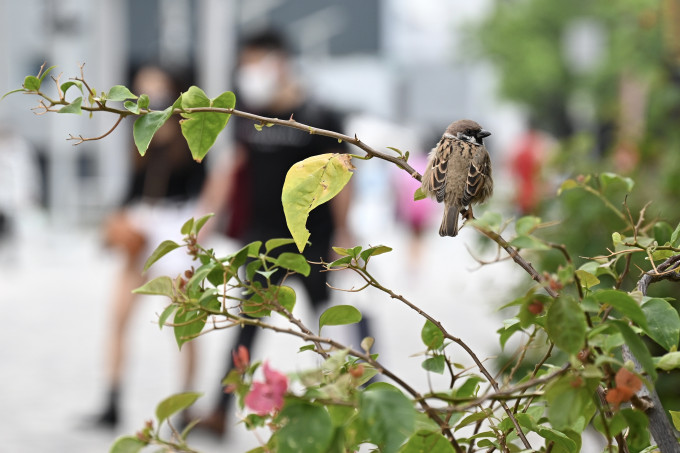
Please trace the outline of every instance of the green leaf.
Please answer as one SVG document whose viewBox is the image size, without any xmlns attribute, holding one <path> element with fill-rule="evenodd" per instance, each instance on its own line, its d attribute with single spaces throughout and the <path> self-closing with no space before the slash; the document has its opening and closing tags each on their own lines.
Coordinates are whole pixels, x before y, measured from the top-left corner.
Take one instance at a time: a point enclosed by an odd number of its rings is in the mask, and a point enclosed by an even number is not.
<svg viewBox="0 0 680 453">
<path fill-rule="evenodd" d="M 133 293 L 137 294 L 160 295 L 164 295 L 168 297 L 173 298 L 174 294 L 173 283 L 171 278 L 167 276 L 160 276 L 146 283 L 140 287 L 132 291 Z"/>
<path fill-rule="evenodd" d="M 198 112 L 196 113 L 181 113 L 184 119 L 180 121 L 182 132 L 188 144 L 194 159 L 200 163 L 215 142 L 220 132 L 225 128 L 231 115 L 226 113 L 208 112 Z M 207 107 L 230 109 L 234 107 L 236 100 L 233 92 L 225 92 L 211 100 L 206 95 L 200 88 L 193 86 L 181 96 L 181 107 L 185 109 Z"/>
<path fill-rule="evenodd" d="M 427 198 L 427 196 L 426 192 L 423 191 L 421 187 L 418 187 L 414 193 L 413 198 L 414 201 L 418 201 Z"/>
<path fill-rule="evenodd" d="M 680 430 L 680 411 L 674 411 L 670 410 L 669 412 L 671 416 L 673 424 L 676 430 Z"/>
<path fill-rule="evenodd" d="M 443 344 L 444 340 L 444 335 L 440 329 L 433 323 L 427 319 L 421 331 L 421 338 L 423 342 L 428 349 L 432 350 L 440 348 Z"/>
<path fill-rule="evenodd" d="M 680 368 L 680 351 L 675 351 L 667 353 L 660 357 L 656 363 L 656 367 L 663 370 L 668 371 L 675 369 Z"/>
<path fill-rule="evenodd" d="M 568 452 L 573 453 L 577 453 L 579 450 L 575 441 L 570 438 L 565 434 L 561 432 L 551 428 L 541 425 L 535 426 L 535 432 L 540 436 L 547 440 L 555 442 L 555 444 L 560 446 Z"/>
<path fill-rule="evenodd" d="M 392 248 L 382 245 L 374 246 L 362 251 L 360 254 L 360 258 L 367 262 L 372 256 L 376 256 L 382 254 L 392 251 Z"/>
<path fill-rule="evenodd" d="M 356 410 L 354 407 L 335 405 L 330 404 L 326 406 L 332 421 L 334 427 L 340 427 L 345 425 L 352 416 L 356 414 Z"/>
<path fill-rule="evenodd" d="M 680 317 L 672 305 L 665 300 L 660 298 L 653 298 L 643 302 L 642 309 L 648 324 L 648 328 L 644 329 L 646 334 L 665 349 L 669 352 L 673 347 L 677 347 L 680 340 Z"/>
<path fill-rule="evenodd" d="M 350 251 L 351 249 L 339 247 L 332 246 L 332 250 L 340 256 L 350 256 L 351 258 Z"/>
<path fill-rule="evenodd" d="M 479 218 L 472 219 L 468 222 L 473 222 L 470 224 L 476 226 L 483 230 L 490 231 L 496 231 L 499 229 L 502 222 L 501 214 L 489 211 L 487 211 Z"/>
<path fill-rule="evenodd" d="M 540 225 L 541 221 L 540 217 L 532 216 L 525 216 L 520 218 L 516 221 L 515 228 L 516 232 L 518 236 L 524 236 L 529 235 Z"/>
<path fill-rule="evenodd" d="M 499 339 L 502 350 L 503 349 L 508 340 L 517 332 L 522 331 L 521 321 L 517 318 L 512 318 L 506 321 L 512 321 L 511 323 L 507 323 L 503 328 L 497 330 L 497 333 L 499 333 Z"/>
<path fill-rule="evenodd" d="M 214 269 L 220 265 L 214 262 L 215 261 L 210 261 L 204 265 L 200 266 L 193 274 L 186 284 L 186 289 L 187 293 L 191 294 L 194 290 L 198 289 L 201 284 Z"/>
<path fill-rule="evenodd" d="M 672 247 L 676 247 L 680 246 L 680 222 L 676 227 L 671 236 L 670 240 Z"/>
<path fill-rule="evenodd" d="M 641 364 L 643 368 L 648 374 L 652 381 L 656 381 L 657 375 L 655 370 L 655 366 L 650 353 L 643 341 L 625 321 L 611 321 L 619 330 L 623 336 L 627 345 L 629 346 L 631 352 Z"/>
<path fill-rule="evenodd" d="M 201 230 L 207 222 L 209 220 L 214 216 L 214 213 L 209 213 L 201 217 L 196 220 L 195 221 L 191 229 L 191 233 L 197 235 L 199 234 Z"/>
<path fill-rule="evenodd" d="M 298 352 L 310 351 L 314 351 L 315 347 L 315 345 L 313 344 L 309 344 L 299 348 Z"/>
<path fill-rule="evenodd" d="M 319 319 L 319 332 L 324 325 L 346 325 L 360 322 L 362 318 L 361 312 L 353 306 L 349 305 L 336 305 L 329 308 L 322 313 Z"/>
<path fill-rule="evenodd" d="M 561 185 L 557 192 L 558 197 L 564 191 L 579 187 L 579 183 L 576 181 L 572 179 L 566 179 Z"/>
<path fill-rule="evenodd" d="M 69 104 L 61 108 L 58 112 L 59 113 L 68 113 L 80 115 L 82 114 L 81 106 L 82 102 L 82 96 L 78 97 Z"/>
<path fill-rule="evenodd" d="M 141 110 L 148 110 L 150 102 L 150 99 L 148 95 L 144 94 L 140 95 L 137 101 L 138 108 Z M 173 105 L 173 108 L 177 108 L 180 107 L 181 103 L 181 98 L 178 98 Z"/>
<path fill-rule="evenodd" d="M 455 397 L 460 398 L 467 398 L 476 397 L 479 389 L 480 388 L 479 384 L 485 380 L 478 376 L 470 376 L 460 387 L 455 390 Z"/>
<path fill-rule="evenodd" d="M 600 183 L 603 191 L 607 189 L 607 187 L 613 184 L 622 184 L 625 188 L 627 192 L 631 192 L 634 186 L 634 182 L 631 178 L 627 177 L 623 177 L 619 175 L 612 173 L 605 172 L 599 175 Z"/>
<path fill-rule="evenodd" d="M 130 99 L 137 99 L 138 97 L 131 92 L 127 87 L 120 85 L 114 85 L 109 91 L 106 96 L 107 100 L 112 101 L 124 101 Z"/>
<path fill-rule="evenodd" d="M 277 238 L 266 241 L 265 246 L 265 250 L 268 254 L 270 251 L 285 245 L 293 244 L 295 241 L 291 238 Z"/>
<path fill-rule="evenodd" d="M 654 224 L 653 231 L 653 236 L 658 244 L 665 244 L 670 241 L 673 233 L 673 230 L 670 224 L 664 221 L 659 221 Z"/>
<path fill-rule="evenodd" d="M 29 75 L 25 77 L 23 85 L 24 88 L 31 91 L 39 91 L 41 85 L 41 81 L 37 77 Z"/>
<path fill-rule="evenodd" d="M 551 304 L 548 310 L 546 322 L 546 328 L 548 335 L 557 347 L 570 354 L 577 354 L 584 345 L 585 341 L 587 324 L 585 315 L 580 305 L 571 296 L 561 296 Z"/>
<path fill-rule="evenodd" d="M 636 301 L 628 294 L 622 291 L 616 290 L 602 290 L 594 293 L 592 296 L 601 303 L 610 305 L 641 327 L 647 330 L 647 320 L 642 310 Z"/>
<path fill-rule="evenodd" d="M 280 413 L 276 418 L 276 422 L 285 424 L 274 434 L 278 453 L 299 453 L 326 452 L 332 440 L 334 430 L 330 415 L 323 406 L 304 401 L 295 400 L 287 401 Z"/>
<path fill-rule="evenodd" d="M 626 420 L 629 428 L 626 438 L 630 451 L 639 451 L 649 445 L 650 441 L 650 433 L 648 427 L 649 421 L 647 416 L 643 412 L 626 408 L 621 410 L 621 412 Z"/>
<path fill-rule="evenodd" d="M 309 264 L 304 256 L 296 253 L 284 252 L 279 255 L 275 261 L 275 265 L 279 266 L 302 275 L 306 277 L 309 275 L 311 268 Z"/>
<path fill-rule="evenodd" d="M 45 70 L 39 75 L 39 80 L 42 84 L 42 82 L 46 77 L 56 66 L 54 65 L 49 67 Z"/>
<path fill-rule="evenodd" d="M 145 114 L 139 117 L 135 122 L 133 128 L 133 135 L 134 141 L 140 155 L 144 156 L 154 135 L 172 115 L 174 109 L 174 105 L 162 111 L 156 111 Z"/>
<path fill-rule="evenodd" d="M 147 444 L 134 436 L 123 436 L 118 438 L 110 448 L 109 453 L 137 453 L 141 451 Z"/>
<path fill-rule="evenodd" d="M 575 271 L 576 276 L 577 276 L 582 287 L 589 289 L 595 286 L 600 283 L 600 280 L 594 275 L 584 270 L 580 269 Z"/>
<path fill-rule="evenodd" d="M 492 416 L 492 412 L 488 409 L 483 409 L 478 412 L 469 415 L 464 418 L 456 425 L 455 430 L 456 431 L 465 427 L 480 420 L 483 420 Z"/>
<path fill-rule="evenodd" d="M 277 292 L 277 299 L 280 305 L 284 307 L 287 310 L 292 313 L 296 302 L 296 294 L 294 290 L 290 287 L 286 286 L 279 286 Z"/>
<path fill-rule="evenodd" d="M 341 266 L 347 267 L 351 262 L 353 258 L 350 256 L 344 256 L 328 264 L 328 267 L 331 268 Z"/>
<path fill-rule="evenodd" d="M 177 310 L 178 306 L 174 304 L 169 304 L 163 311 L 159 317 L 158 324 L 159 324 L 159 328 L 162 329 L 170 315 L 171 315 Z"/>
<path fill-rule="evenodd" d="M 196 309 L 182 308 L 176 312 L 174 319 L 174 334 L 179 348 L 181 349 L 182 345 L 200 333 L 205 325 L 207 316 L 207 314 L 201 310 Z"/>
<path fill-rule="evenodd" d="M 411 436 L 407 442 L 403 445 L 399 451 L 399 453 L 452 453 L 455 451 L 450 443 L 440 432 L 421 430 Z"/>
<path fill-rule="evenodd" d="M 593 392 L 597 384 L 597 379 L 584 379 L 580 376 L 568 375 L 564 375 L 546 386 L 545 397 L 548 404 L 548 418 L 554 429 L 563 430 L 569 428 L 573 429 L 577 424 L 585 428 L 595 409 L 592 397 Z M 585 417 L 584 423 L 579 423 L 579 418 Z"/>
<path fill-rule="evenodd" d="M 302 252 L 309 238 L 310 234 L 306 227 L 306 222 L 310 212 L 315 208 L 336 196 L 349 181 L 352 175 L 351 155 L 331 153 L 311 157 L 299 162 L 290 168 L 286 176 L 282 192 L 282 201 L 287 225 L 300 252 Z"/>
<path fill-rule="evenodd" d="M 0 98 L 0 102 L 1 101 L 6 97 L 14 93 L 20 92 L 24 92 L 27 91 L 23 88 L 19 88 L 19 89 L 12 90 L 3 94 L 4 95 Z"/>
<path fill-rule="evenodd" d="M 252 261 L 246 266 L 246 278 L 249 282 L 250 281 L 254 278 L 255 274 L 263 265 L 263 264 L 262 260 L 257 259 Z"/>
<path fill-rule="evenodd" d="M 182 225 L 180 231 L 182 235 L 186 235 L 190 234 L 193 228 L 194 222 L 195 221 L 193 217 L 189 219 Z"/>
<path fill-rule="evenodd" d="M 125 101 L 123 105 L 125 109 L 136 115 L 140 114 L 140 110 L 138 104 L 134 102 L 130 101 Z"/>
<path fill-rule="evenodd" d="M 510 245 L 519 249 L 547 250 L 551 248 L 540 240 L 533 236 L 517 236 L 510 241 Z"/>
<path fill-rule="evenodd" d="M 416 412 L 411 401 L 398 390 L 382 386 L 371 385 L 359 394 L 359 417 L 363 422 L 372 442 L 379 446 L 382 453 L 390 453 L 397 452 L 400 446 L 413 430 Z"/>
<path fill-rule="evenodd" d="M 75 80 L 71 80 L 73 81 L 68 81 L 62 84 L 61 84 L 60 88 L 63 94 L 65 95 L 68 90 L 73 86 L 76 86 L 83 95 L 83 87 L 82 82 Z"/>
<path fill-rule="evenodd" d="M 152 253 L 147 260 L 143 268 L 143 272 L 145 272 L 157 261 L 168 253 L 182 246 L 173 241 L 169 240 L 165 240 L 160 244 L 157 247 Z"/>
<path fill-rule="evenodd" d="M 431 357 L 424 360 L 421 365 L 423 369 L 432 372 L 439 374 L 444 374 L 446 364 L 444 355 L 436 355 L 438 356 Z"/>
<path fill-rule="evenodd" d="M 175 394 L 165 399 L 158 404 L 156 408 L 156 416 L 159 426 L 167 419 L 176 413 L 192 405 L 198 398 L 202 396 L 202 393 L 192 392 L 181 393 Z"/>
<path fill-rule="evenodd" d="M 616 412 L 612 417 L 607 420 L 607 428 L 603 425 L 601 414 L 593 418 L 592 422 L 595 429 L 604 435 L 609 435 L 613 437 L 617 436 L 620 433 L 627 427 L 627 424 L 625 418 L 621 412 Z"/>
</svg>

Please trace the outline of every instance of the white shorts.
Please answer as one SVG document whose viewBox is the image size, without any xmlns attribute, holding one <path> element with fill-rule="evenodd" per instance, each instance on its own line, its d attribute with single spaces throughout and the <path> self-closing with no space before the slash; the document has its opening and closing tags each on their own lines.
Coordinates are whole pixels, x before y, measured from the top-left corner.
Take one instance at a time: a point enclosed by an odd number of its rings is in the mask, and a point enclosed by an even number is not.
<svg viewBox="0 0 680 453">
<path fill-rule="evenodd" d="M 196 200 L 184 202 L 163 202 L 157 203 L 141 202 L 130 205 L 127 209 L 127 214 L 131 222 L 139 232 L 145 236 L 146 240 L 145 249 L 140 257 L 141 267 L 160 243 L 166 240 L 172 240 L 183 246 L 183 237 L 180 231 L 183 224 L 193 216 L 195 216 Z M 153 264 L 147 273 L 150 278 L 165 275 L 174 278 L 192 266 L 197 267 L 197 262 L 187 252 L 186 246 L 172 251 Z"/>
</svg>

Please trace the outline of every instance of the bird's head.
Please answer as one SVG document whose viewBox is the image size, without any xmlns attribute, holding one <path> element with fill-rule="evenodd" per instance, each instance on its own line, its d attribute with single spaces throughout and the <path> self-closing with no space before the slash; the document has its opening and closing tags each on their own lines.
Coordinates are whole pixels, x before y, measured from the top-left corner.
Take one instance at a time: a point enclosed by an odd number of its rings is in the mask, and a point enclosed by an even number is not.
<svg viewBox="0 0 680 453">
<path fill-rule="evenodd" d="M 459 120 L 450 124 L 446 130 L 445 134 L 454 138 L 478 145 L 483 145 L 483 139 L 492 134 L 485 130 L 477 123 L 471 120 Z"/>
</svg>

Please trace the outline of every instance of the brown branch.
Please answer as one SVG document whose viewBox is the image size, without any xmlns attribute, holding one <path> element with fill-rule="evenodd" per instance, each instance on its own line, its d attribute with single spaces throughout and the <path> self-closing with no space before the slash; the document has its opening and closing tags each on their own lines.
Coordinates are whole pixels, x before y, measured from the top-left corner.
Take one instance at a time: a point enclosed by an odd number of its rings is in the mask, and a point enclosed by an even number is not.
<svg viewBox="0 0 680 453">
<path fill-rule="evenodd" d="M 94 141 L 99 140 L 104 138 L 113 132 L 120 124 L 124 117 L 123 115 L 119 115 L 118 119 L 112 127 L 106 132 L 102 135 L 95 137 L 87 138 L 80 135 L 76 137 L 70 134 L 68 140 L 79 140 L 72 145 L 74 146 L 78 145 L 86 141 Z"/>
<path fill-rule="evenodd" d="M 311 134 L 324 136 L 338 140 L 344 141 L 357 147 L 364 151 L 370 157 L 376 157 L 393 163 L 406 171 L 415 179 L 420 181 L 422 176 L 402 158 L 396 157 L 376 150 L 363 142 L 355 135 L 353 137 L 333 131 L 313 127 L 296 121 L 292 119 L 284 120 L 276 118 L 266 117 L 234 109 L 230 109 L 210 107 L 202 107 L 198 108 L 175 109 L 174 114 L 185 113 L 212 112 L 229 114 L 257 122 L 283 126 L 307 132 Z"/>
<path fill-rule="evenodd" d="M 680 447 L 676 431 L 671 424 L 666 414 L 662 404 L 656 391 L 643 386 L 637 394 L 639 398 L 648 398 L 652 401 L 649 409 L 645 411 L 649 419 L 649 429 L 654 440 L 662 453 L 680 453 Z M 680 281 L 680 273 L 677 272 L 680 265 L 680 255 L 674 255 L 658 266 L 656 273 L 647 273 L 638 281 L 637 288 L 646 297 L 649 286 L 653 283 L 664 280 L 676 281 Z M 642 371 L 642 366 L 632 353 L 627 345 L 622 345 L 622 352 L 624 360 L 632 360 L 635 364 L 636 371 Z"/>
<path fill-rule="evenodd" d="M 520 255 L 517 249 L 513 247 L 499 234 L 493 231 L 481 228 L 473 224 L 473 226 L 476 230 L 495 242 L 507 252 L 512 259 L 530 275 L 533 280 L 545 286 L 545 290 L 551 297 L 556 298 L 558 297 L 558 293 L 548 286 L 546 286 L 544 280 L 534 267 Z"/>
<path fill-rule="evenodd" d="M 463 348 L 468 355 L 474 361 L 481 373 L 485 376 L 496 392 L 500 392 L 500 387 L 497 382 L 475 353 L 464 341 L 448 332 L 439 321 L 402 296 L 383 286 L 376 280 L 364 269 L 359 269 L 351 267 L 355 271 L 374 287 L 386 293 L 392 298 L 400 301 L 415 311 L 420 315 L 432 323 L 441 331 L 445 338 L 449 339 Z M 530 449 L 532 448 L 514 415 L 510 409 L 504 401 L 499 402 L 513 423 L 519 437 L 526 448 Z"/>
</svg>

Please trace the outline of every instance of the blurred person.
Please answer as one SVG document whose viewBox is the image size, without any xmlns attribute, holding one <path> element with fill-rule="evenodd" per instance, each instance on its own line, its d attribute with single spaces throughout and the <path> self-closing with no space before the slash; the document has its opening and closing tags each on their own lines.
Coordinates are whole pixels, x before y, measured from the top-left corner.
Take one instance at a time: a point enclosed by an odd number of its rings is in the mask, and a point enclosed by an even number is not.
<svg viewBox="0 0 680 453">
<path fill-rule="evenodd" d="M 520 215 L 527 215 L 536 212 L 549 190 L 544 174 L 546 165 L 549 160 L 552 149 L 555 145 L 554 139 L 537 129 L 534 121 L 530 121 L 529 127 L 514 143 L 510 151 L 510 170 L 515 182 L 515 206 Z"/>
<path fill-rule="evenodd" d="M 297 162 L 314 155 L 345 152 L 344 146 L 333 139 L 290 128 L 278 126 L 256 130 L 253 121 L 232 117 L 232 126 L 235 133 L 235 150 L 211 172 L 202 201 L 202 208 L 207 212 L 231 211 L 227 234 L 245 243 L 258 240 L 290 237 L 282 207 L 280 195 L 287 171 Z M 337 113 L 319 104 L 307 96 L 293 69 L 288 46 L 283 36 L 275 31 L 265 31 L 250 36 L 241 43 L 236 72 L 237 103 L 246 111 L 268 117 L 292 118 L 301 123 L 324 129 L 338 131 L 342 129 L 341 118 Z M 347 214 L 351 195 L 350 186 L 346 186 L 334 199 L 317 207 L 310 213 L 307 223 L 311 243 L 305 248 L 304 255 L 311 261 L 328 260 L 331 245 L 349 246 L 352 242 L 347 225 Z M 329 289 L 326 283 L 328 273 L 322 272 L 320 265 L 312 265 L 312 273 L 301 281 L 315 310 L 319 310 L 329 298 Z M 198 426 L 219 435 L 224 435 L 227 415 L 232 395 L 221 392 L 210 414 L 202 419 Z M 242 345 L 251 350 L 258 329 L 253 326 L 242 326 L 235 343 L 228 353 L 226 375 L 233 366 L 232 352 Z M 295 246 L 276 250 L 297 252 Z"/>
<path fill-rule="evenodd" d="M 422 254 L 422 242 L 423 232 L 430 223 L 436 206 L 427 199 L 414 202 L 414 194 L 421 184 L 418 180 L 414 179 L 411 175 L 399 168 L 395 169 L 394 182 L 394 188 L 396 195 L 396 218 L 406 226 L 410 234 L 410 258 L 408 263 L 414 271 L 418 271 Z M 427 153 L 415 152 L 410 155 L 409 162 L 414 169 L 423 174 L 427 165 L 428 159 Z"/>
<path fill-rule="evenodd" d="M 23 138 L 6 126 L 7 121 L 0 121 L 0 250 L 4 249 L 7 244 L 7 258 L 12 259 L 15 254 L 13 247 L 9 247 L 18 232 L 22 214 L 28 209 L 37 205 L 40 197 L 40 177 L 37 162 L 31 145 Z"/>
<path fill-rule="evenodd" d="M 182 224 L 195 214 L 195 206 L 205 178 L 204 166 L 194 161 L 177 121 L 168 121 L 156 132 L 143 158 L 132 145 L 132 177 L 122 206 L 104 222 L 104 239 L 107 245 L 120 251 L 124 257 L 124 265 L 117 278 L 113 295 L 108 357 L 108 394 L 105 406 L 95 421 L 100 426 L 115 427 L 120 417 L 120 396 L 126 355 L 126 328 L 130 324 L 137 297 L 131 292 L 144 283 L 148 275 L 141 275 L 145 261 L 158 244 L 167 239 L 181 240 L 179 234 Z M 156 66 L 144 66 L 135 73 L 132 86 L 134 92 L 149 95 L 151 109 L 163 109 L 172 103 L 180 94 L 179 83 L 166 71 Z M 156 274 L 174 276 L 189 268 L 192 263 L 190 257 L 180 249 L 161 259 L 150 271 Z M 185 357 L 188 363 L 183 377 L 185 389 L 190 389 L 193 377 L 194 345 L 190 342 L 184 345 Z"/>
</svg>

